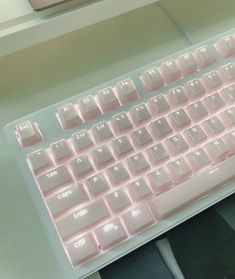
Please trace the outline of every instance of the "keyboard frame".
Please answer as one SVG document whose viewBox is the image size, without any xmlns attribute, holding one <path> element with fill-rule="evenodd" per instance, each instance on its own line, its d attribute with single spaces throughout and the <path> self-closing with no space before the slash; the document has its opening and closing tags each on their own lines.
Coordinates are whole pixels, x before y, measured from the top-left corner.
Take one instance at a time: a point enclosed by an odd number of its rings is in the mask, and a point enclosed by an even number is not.
<svg viewBox="0 0 235 279">
<path fill-rule="evenodd" d="M 216 60 L 216 64 L 170 84 L 157 91 L 149 92 L 145 89 L 139 78 L 143 71 L 162 62 L 188 52 L 204 45 L 212 46 L 217 40 L 224 36 L 235 33 L 235 28 L 211 39 L 182 50 L 164 58 L 133 71 L 100 85 L 83 92 L 77 94 L 62 101 L 10 123 L 4 129 L 9 142 L 11 145 L 12 152 L 15 156 L 26 185 L 35 205 L 42 223 L 47 234 L 62 271 L 65 279 L 82 279 L 107 265 L 162 234 L 188 219 L 230 195 L 235 192 L 235 182 L 225 184 L 214 191 L 179 210 L 172 215 L 154 224 L 142 232 L 116 246 L 111 249 L 111 253 L 108 252 L 102 253 L 83 265 L 73 268 L 66 254 L 55 227 L 51 219 L 33 176 L 26 161 L 27 155 L 39 149 L 48 147 L 50 144 L 62 139 L 68 139 L 77 131 L 90 128 L 97 123 L 109 119 L 114 115 L 120 112 L 130 110 L 130 108 L 141 103 L 158 94 L 166 93 L 170 89 L 181 85 L 188 81 L 198 77 L 198 73 L 202 74 L 207 73 L 219 66 L 231 62 L 235 62 L 235 57 L 225 59 L 221 57 L 215 52 Z M 105 113 L 95 119 L 82 124 L 74 128 L 66 130 L 62 129 L 56 116 L 55 115 L 57 108 L 71 102 L 74 103 L 83 97 L 96 94 L 100 90 L 110 86 L 114 86 L 117 82 L 128 77 L 133 80 L 138 90 L 140 95 L 139 99 L 121 107 L 114 111 Z M 44 140 L 39 144 L 26 148 L 22 149 L 19 145 L 14 133 L 15 126 L 28 120 L 36 121 L 39 125 L 44 136 Z"/>
</svg>

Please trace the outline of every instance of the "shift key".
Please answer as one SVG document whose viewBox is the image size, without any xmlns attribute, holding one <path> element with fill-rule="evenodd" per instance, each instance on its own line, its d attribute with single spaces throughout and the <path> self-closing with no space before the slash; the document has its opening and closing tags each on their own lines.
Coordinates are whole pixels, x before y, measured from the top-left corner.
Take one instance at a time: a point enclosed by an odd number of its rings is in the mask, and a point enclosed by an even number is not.
<svg viewBox="0 0 235 279">
<path fill-rule="evenodd" d="M 65 166 L 61 166 L 59 167 L 54 169 L 44 174 L 37 177 L 38 184 L 41 190 L 44 194 L 49 191 L 54 189 L 58 187 L 68 183 L 71 181 L 71 177 L 66 167 Z"/>
<path fill-rule="evenodd" d="M 91 226 L 92 226 L 108 217 L 109 213 L 107 208 L 103 200 L 98 200 L 76 211 L 69 214 L 64 217 L 62 217 L 56 221 L 56 225 L 62 238 L 64 239 Z"/>
</svg>

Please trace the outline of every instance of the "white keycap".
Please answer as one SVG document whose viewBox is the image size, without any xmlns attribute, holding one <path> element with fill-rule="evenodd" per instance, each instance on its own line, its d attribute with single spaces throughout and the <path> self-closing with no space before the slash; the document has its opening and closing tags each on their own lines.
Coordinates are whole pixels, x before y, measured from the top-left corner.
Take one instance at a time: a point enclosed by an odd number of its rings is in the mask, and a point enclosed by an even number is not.
<svg viewBox="0 0 235 279">
<path fill-rule="evenodd" d="M 174 60 L 170 60 L 161 64 L 160 69 L 161 72 L 164 80 L 167 84 L 177 80 L 181 78 L 181 71 L 176 61 Z"/>
<path fill-rule="evenodd" d="M 98 144 L 99 143 L 106 141 L 113 137 L 113 134 L 111 129 L 110 128 L 109 124 L 105 121 L 99 123 L 92 127 L 93 136 Z"/>
<path fill-rule="evenodd" d="M 168 162 L 168 167 L 172 175 L 174 181 L 179 182 L 185 178 L 191 175 L 192 171 L 192 170 L 186 161 L 182 158 L 181 158 L 169 163 Z"/>
<path fill-rule="evenodd" d="M 128 185 L 129 190 L 132 197 L 133 198 L 138 201 L 147 197 L 152 193 L 150 188 L 144 178 L 141 178 L 133 182 Z"/>
<path fill-rule="evenodd" d="M 217 162 L 224 159 L 229 153 L 229 148 L 227 144 L 221 139 L 217 139 L 207 144 L 206 147 L 209 157 L 210 155 L 211 160 Z"/>
<path fill-rule="evenodd" d="M 188 145 L 186 141 L 185 140 L 182 135 L 178 134 L 179 135 L 176 135 L 172 137 L 170 137 L 167 141 L 167 143 L 170 148 L 170 150 L 174 153 L 172 154 L 176 154 L 186 150 L 187 148 L 188 150 Z"/>
<path fill-rule="evenodd" d="M 219 40 L 215 45 L 216 48 L 221 55 L 225 58 L 235 55 L 235 40 L 234 35 L 229 35 Z"/>
<path fill-rule="evenodd" d="M 154 115 L 158 115 L 162 113 L 167 112 L 170 108 L 169 104 L 166 99 L 163 95 L 158 95 L 150 100 L 148 104 L 149 104 L 149 107 Z"/>
<path fill-rule="evenodd" d="M 121 163 L 120 163 L 108 168 L 108 170 L 107 171 L 109 176 L 112 183 L 116 185 L 129 179 L 129 174 L 125 166 Z"/>
<path fill-rule="evenodd" d="M 127 238 L 127 236 L 123 227 L 118 219 L 117 218 L 113 220 L 112 220 L 105 224 L 95 230 L 95 233 L 100 246 L 102 250 L 105 250 L 117 244 Z"/>
<path fill-rule="evenodd" d="M 193 144 L 194 145 L 199 144 L 207 139 L 207 135 L 205 133 L 199 125 L 197 125 L 195 126 L 190 128 L 186 130 L 186 135 L 188 136 L 189 140 L 189 142 Z"/>
<path fill-rule="evenodd" d="M 119 189 L 114 192 L 111 193 L 106 196 L 106 200 L 107 200 L 109 206 L 114 213 L 119 212 L 123 210 L 129 206 L 130 206 L 130 200 L 127 194 L 123 189 Z"/>
<path fill-rule="evenodd" d="M 203 77 L 203 81 L 208 91 L 213 91 L 219 89 L 222 85 L 222 81 L 220 77 L 217 72 L 213 71 L 207 74 Z"/>
<path fill-rule="evenodd" d="M 73 173 L 79 179 L 89 175 L 89 174 L 93 172 L 93 168 L 88 158 L 84 155 L 85 156 L 80 156 L 72 160 L 70 163 Z"/>
<path fill-rule="evenodd" d="M 58 117 L 63 128 L 63 129 L 67 129 L 72 128 L 82 123 L 82 121 L 80 117 L 77 112 L 72 103 L 70 103 L 66 105 L 59 108 L 58 107 L 57 114 L 58 112 Z"/>
<path fill-rule="evenodd" d="M 41 149 L 40 149 L 28 155 L 28 157 L 29 163 L 33 171 L 36 173 L 47 168 L 51 165 L 51 161 L 49 157 L 47 152 L 45 150 Z"/>
<path fill-rule="evenodd" d="M 84 120 L 85 121 L 96 118 L 98 116 L 102 113 L 101 112 L 93 96 L 88 96 L 79 100 L 79 108 L 82 116 Z"/>
<path fill-rule="evenodd" d="M 194 53 L 200 69 L 206 68 L 207 67 L 215 63 L 215 59 L 214 55 L 211 51 L 207 46 L 205 46 L 197 49 Z"/>
<path fill-rule="evenodd" d="M 219 118 L 215 116 L 216 117 L 213 117 L 207 120 L 203 123 L 203 126 L 205 130 L 209 135 L 213 136 L 218 134 L 222 132 L 225 128 L 223 124 L 219 119 Z"/>
<path fill-rule="evenodd" d="M 148 174 L 148 179 L 150 183 L 151 189 L 152 187 L 153 192 L 157 194 L 169 188 L 170 185 L 171 187 L 172 181 L 170 175 L 166 169 L 165 168 L 161 168 L 157 170 Z"/>
<path fill-rule="evenodd" d="M 114 162 L 114 159 L 112 154 L 108 148 L 108 147 L 104 145 L 99 147 L 98 148 L 93 150 L 91 153 L 92 157 L 97 168 L 100 169 L 104 167 L 113 162 Z"/>
<path fill-rule="evenodd" d="M 212 191 L 214 191 L 217 187 L 221 186 L 227 182 L 233 180 L 235 176 L 234 170 L 235 158 L 234 156 L 222 162 L 219 166 L 214 169 L 210 171 L 202 172 L 201 175 L 198 175 L 187 181 L 186 181 L 178 186 L 171 189 L 157 196 L 152 202 L 152 208 L 154 213 L 158 219 L 164 218 L 169 215 L 172 214 L 184 206 L 197 199 Z"/>
<path fill-rule="evenodd" d="M 164 86 L 164 81 L 157 67 L 153 67 L 145 71 L 140 77 L 141 80 L 147 90 L 152 91 L 159 89 Z"/>
<path fill-rule="evenodd" d="M 229 147 L 230 151 L 230 155 L 231 154 L 233 155 L 235 152 L 235 132 L 232 132 L 228 133 L 223 136 L 223 140 L 226 142 Z"/>
<path fill-rule="evenodd" d="M 189 113 L 190 117 L 197 121 L 198 120 L 207 116 L 208 114 L 208 112 L 206 108 L 201 101 L 198 101 L 188 106 L 187 109 Z"/>
<path fill-rule="evenodd" d="M 144 205 L 140 205 L 126 212 L 123 216 L 123 220 L 130 234 L 135 234 L 145 229 L 150 226 L 153 223 L 153 219 L 148 210 Z"/>
<path fill-rule="evenodd" d="M 222 67 L 221 67 L 220 71 L 220 75 L 221 75 L 223 80 L 226 82 L 231 82 L 235 81 L 235 64 L 233 63 L 231 63 L 226 65 Z"/>
<path fill-rule="evenodd" d="M 188 82 L 185 87 L 186 92 L 190 99 L 194 100 L 198 98 L 200 98 L 204 96 L 206 91 L 203 85 L 199 79 L 195 79 Z"/>
<path fill-rule="evenodd" d="M 58 230 L 62 238 L 64 239 L 89 227 L 91 229 L 93 225 L 94 225 L 106 219 L 109 215 L 109 213 L 107 208 L 103 200 L 97 200 L 85 206 L 76 211 L 71 212 L 65 216 L 55 221 Z"/>
<path fill-rule="evenodd" d="M 186 103 L 187 103 L 188 99 L 188 98 L 185 92 L 183 87 L 180 86 L 176 88 L 169 91 L 166 95 L 167 98 L 169 102 L 173 107 L 177 107 Z"/>
<path fill-rule="evenodd" d="M 227 126 L 231 127 L 235 125 L 235 107 L 230 107 L 232 108 L 229 108 L 222 112 L 220 115 L 225 125 L 226 126 Z"/>
<path fill-rule="evenodd" d="M 120 104 L 117 98 L 114 93 L 113 89 L 110 87 L 108 88 L 106 88 L 98 92 L 97 97 L 99 101 L 100 106 L 103 112 L 106 112 L 111 111 L 119 107 L 120 105 Z"/>
<path fill-rule="evenodd" d="M 121 157 L 128 154 L 133 151 L 133 147 L 130 142 L 128 138 L 125 136 L 123 136 L 117 139 L 112 142 L 112 146 L 114 150 L 114 151 L 118 157 Z"/>
<path fill-rule="evenodd" d="M 178 58 L 178 62 L 181 68 L 183 76 L 186 76 L 191 74 L 197 71 L 198 67 L 197 63 L 192 53 L 189 53 L 181 55 L 179 59 Z"/>
<path fill-rule="evenodd" d="M 233 104 L 235 101 L 235 84 L 233 85 L 232 85 L 223 89 L 221 92 L 220 90 L 220 94 L 226 104 Z"/>
<path fill-rule="evenodd" d="M 149 165 L 147 161 L 142 153 L 139 153 L 127 159 L 128 163 L 128 164 L 130 168 L 131 173 L 134 175 L 136 175 L 144 171 L 149 168 Z"/>
<path fill-rule="evenodd" d="M 103 193 L 109 189 L 109 187 L 108 183 L 106 179 L 102 173 L 99 173 L 91 177 L 86 180 L 86 184 L 90 194 L 93 196 L 96 196 L 102 193 Z"/>
<path fill-rule="evenodd" d="M 93 143 L 87 131 L 83 130 L 75 134 L 73 134 L 72 138 L 72 142 L 77 152 L 78 153 L 79 153 L 86 150 L 91 147 L 92 147 Z"/>
<path fill-rule="evenodd" d="M 135 100 L 139 98 L 139 95 L 137 90 L 132 80 L 130 79 L 125 79 L 125 80 L 118 82 L 115 88 L 116 93 L 117 91 L 117 95 L 119 99 L 119 101 L 123 104 L 125 104 Z"/>
<path fill-rule="evenodd" d="M 35 122 L 27 121 L 16 126 L 16 135 L 19 143 L 23 148 L 31 146 L 38 143 L 42 141 L 42 136 L 40 131 L 39 128 Z"/>
<path fill-rule="evenodd" d="M 152 129 L 154 137 L 158 139 L 161 139 L 165 137 L 171 133 L 172 131 L 172 129 L 169 124 L 165 117 L 163 117 L 161 118 L 156 120 L 150 124 L 150 128 Z"/>
<path fill-rule="evenodd" d="M 68 183 L 71 182 L 71 177 L 66 167 L 65 166 L 61 166 L 59 167 L 54 169 L 44 174 L 37 177 L 38 184 L 41 190 L 44 194 L 51 190 Z"/>
<path fill-rule="evenodd" d="M 185 111 L 185 110 L 181 108 L 181 109 L 178 110 L 170 114 L 170 118 L 174 127 L 178 130 L 183 128 L 187 126 L 191 123 L 191 121 L 189 117 Z"/>
<path fill-rule="evenodd" d="M 137 131 L 132 132 L 132 136 L 131 134 L 133 140 L 137 147 L 141 147 L 146 146 L 146 145 L 151 143 L 153 140 L 149 133 L 145 127 L 141 128 L 136 130 Z"/>
<path fill-rule="evenodd" d="M 169 155 L 162 144 L 160 143 L 159 143 L 147 149 L 147 153 L 151 162 L 155 165 L 164 160 L 168 159 L 169 157 Z"/>
<path fill-rule="evenodd" d="M 217 93 L 214 94 L 207 97 L 203 100 L 204 103 L 207 107 L 210 112 L 214 112 L 219 110 L 225 106 L 225 104 L 223 100 L 219 94 Z"/>
<path fill-rule="evenodd" d="M 82 184 L 78 183 L 64 187 L 58 192 L 47 198 L 46 201 L 52 215 L 56 215 L 74 207 L 84 202 L 88 199 L 87 195 L 84 189 Z"/>
<path fill-rule="evenodd" d="M 75 266 L 80 264 L 89 260 L 100 253 L 99 249 L 97 245 L 97 243 L 95 243 L 94 237 L 90 234 L 88 234 L 68 244 L 67 245 L 67 250 L 72 263 Z"/>
<path fill-rule="evenodd" d="M 120 134 L 127 131 L 131 130 L 133 127 L 133 126 L 128 117 L 126 113 L 124 112 L 123 112 L 119 114 L 114 116 L 111 121 L 112 125 L 113 128 L 116 133 L 116 134 Z"/>
<path fill-rule="evenodd" d="M 137 126 L 142 124 L 147 121 L 151 118 L 151 115 L 148 109 L 144 103 L 141 104 L 135 107 L 133 107 L 130 113 L 131 116 L 133 121 Z"/>
<path fill-rule="evenodd" d="M 55 143 L 51 144 L 51 149 L 54 157 L 56 161 L 64 160 L 72 155 L 72 151 L 68 144 L 65 140 L 62 140 Z"/>
<path fill-rule="evenodd" d="M 204 167 L 210 163 L 210 160 L 207 155 L 205 151 L 201 148 L 198 149 L 188 154 L 187 157 L 194 171 L 197 171 Z"/>
</svg>

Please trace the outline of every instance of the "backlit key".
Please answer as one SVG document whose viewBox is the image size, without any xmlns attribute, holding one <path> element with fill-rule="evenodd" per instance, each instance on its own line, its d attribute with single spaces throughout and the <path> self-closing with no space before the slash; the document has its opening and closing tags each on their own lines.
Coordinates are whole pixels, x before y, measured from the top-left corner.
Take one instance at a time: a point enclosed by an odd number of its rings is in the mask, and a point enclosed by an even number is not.
<svg viewBox="0 0 235 279">
<path fill-rule="evenodd" d="M 137 201 L 147 197 L 152 193 L 150 188 L 144 178 L 141 178 L 129 184 L 128 187 L 133 198 Z"/>
<path fill-rule="evenodd" d="M 230 150 L 230 154 L 234 154 L 235 152 L 235 132 L 232 132 L 225 134 L 223 138 L 224 142 L 228 144 L 226 145 L 228 145 Z"/>
<path fill-rule="evenodd" d="M 215 63 L 215 58 L 213 54 L 210 49 L 206 46 L 198 48 L 195 52 L 195 56 L 198 63 L 200 69 L 206 68 L 207 67 Z"/>
<path fill-rule="evenodd" d="M 217 93 L 214 94 L 209 96 L 204 99 L 203 101 L 206 106 L 210 112 L 214 112 L 219 110 L 225 106 L 225 104 L 223 100 L 219 94 Z"/>
<path fill-rule="evenodd" d="M 37 151 L 30 154 L 28 156 L 29 163 L 31 167 L 34 172 L 38 172 L 49 167 L 51 165 L 51 161 L 49 157 L 47 152 L 45 150 L 41 149 L 39 150 L 37 150 Z"/>
<path fill-rule="evenodd" d="M 193 144 L 194 145 L 199 144 L 207 139 L 207 135 L 205 133 L 199 125 L 197 125 L 193 127 L 186 130 L 186 136 L 188 136 L 189 140 L 189 142 Z"/>
<path fill-rule="evenodd" d="M 184 109 L 180 109 L 170 114 L 170 118 L 174 127 L 178 130 L 183 128 L 187 126 L 191 123 L 191 121 L 189 117 L 185 111 Z"/>
<path fill-rule="evenodd" d="M 187 157 L 193 169 L 193 170 L 197 171 L 204 167 L 210 163 L 210 160 L 207 155 L 205 151 L 201 148 L 194 151 L 192 152 L 187 155 Z"/>
<path fill-rule="evenodd" d="M 65 159 L 71 156 L 72 155 L 72 151 L 68 144 L 65 140 L 62 140 L 52 144 L 51 147 L 52 152 L 54 157 L 56 161 L 60 161 Z"/>
<path fill-rule="evenodd" d="M 59 119 L 61 124 L 64 129 L 72 128 L 82 123 L 82 121 L 80 117 L 77 112 L 72 103 L 70 103 L 66 105 L 59 108 L 58 109 L 57 111 Z"/>
<path fill-rule="evenodd" d="M 176 154 L 186 150 L 187 148 L 188 150 L 188 145 L 182 135 L 178 134 L 179 135 L 176 135 L 172 137 L 170 137 L 167 141 L 169 147 L 173 153 L 174 154 Z"/>
<path fill-rule="evenodd" d="M 166 96 L 169 102 L 173 107 L 178 107 L 176 106 L 185 105 L 183 104 L 187 103 L 188 99 L 187 95 L 186 95 L 183 87 L 180 86 L 176 88 L 169 91 Z"/>
<path fill-rule="evenodd" d="M 165 82 L 168 83 L 174 82 L 175 81 L 181 78 L 181 71 L 176 61 L 174 60 L 170 60 L 161 64 L 160 69 L 161 72 Z"/>
<path fill-rule="evenodd" d="M 132 135 L 133 140 L 137 146 L 137 147 L 141 147 L 151 143 L 153 140 L 149 133 L 145 127 L 141 128 L 133 132 Z"/>
<path fill-rule="evenodd" d="M 198 98 L 200 98 L 205 95 L 206 90 L 205 89 L 203 85 L 199 79 L 195 79 L 193 80 L 188 82 L 185 87 L 186 92 L 188 95 L 190 99 L 194 100 Z"/>
<path fill-rule="evenodd" d="M 226 82 L 233 82 L 235 79 L 235 64 L 233 63 L 231 63 L 226 65 L 222 67 L 221 67 L 220 71 L 220 75 L 221 75 L 223 80 Z"/>
<path fill-rule="evenodd" d="M 126 113 L 124 112 L 121 113 L 113 117 L 111 121 L 113 129 L 114 129 L 117 134 L 120 134 L 127 131 L 131 130 L 133 127 L 133 126 L 128 117 Z"/>
<path fill-rule="evenodd" d="M 206 108 L 202 102 L 200 101 L 198 101 L 188 106 L 187 109 L 190 116 L 191 117 L 195 120 L 198 121 L 198 120 L 203 118 L 207 116 L 208 114 L 208 112 Z"/>
<path fill-rule="evenodd" d="M 27 121 L 16 126 L 16 135 L 20 145 L 24 148 L 27 147 L 31 146 L 38 143 L 42 141 L 42 136 L 40 131 L 39 128 L 35 122 Z"/>
<path fill-rule="evenodd" d="M 121 103 L 124 104 L 128 103 L 135 100 L 139 98 L 139 95 L 137 89 L 134 84 L 132 80 L 131 79 L 128 79 L 118 82 L 115 88 L 118 97 Z"/>
<path fill-rule="evenodd" d="M 224 159 L 229 153 L 229 148 L 227 144 L 221 139 L 217 139 L 207 144 L 206 147 L 208 154 L 210 157 L 212 161 L 216 162 Z"/>
<path fill-rule="evenodd" d="M 84 98 L 79 100 L 79 108 L 83 118 L 85 121 L 96 118 L 98 116 L 102 113 L 101 112 L 98 106 L 95 101 L 93 96 L 88 96 Z"/>
<path fill-rule="evenodd" d="M 182 72 L 183 76 L 186 76 L 191 74 L 197 71 L 198 65 L 197 67 L 197 63 L 192 53 L 186 53 L 188 54 L 181 55 L 179 59 L 178 58 L 178 62 L 181 67 Z"/>
<path fill-rule="evenodd" d="M 123 210 L 129 206 L 130 206 L 130 202 L 129 197 L 128 197 L 126 192 L 122 189 L 120 189 L 113 192 L 111 193 L 106 196 L 106 199 L 109 205 L 109 206 L 114 213 L 115 213 L 119 212 Z"/>
<path fill-rule="evenodd" d="M 147 176 L 149 181 L 150 181 L 150 185 L 153 191 L 153 192 L 157 194 L 167 189 L 172 183 L 172 181 L 170 175 L 166 169 L 165 168 L 161 168 L 157 170 L 153 172 L 152 172 Z"/>
<path fill-rule="evenodd" d="M 154 137 L 158 138 L 156 139 L 161 139 L 165 137 L 171 133 L 172 131 L 172 129 L 167 121 L 165 117 L 163 117 L 161 118 L 156 120 L 150 124 L 150 126 L 153 132 Z"/>
<path fill-rule="evenodd" d="M 86 180 L 86 184 L 89 191 L 92 196 L 96 196 L 102 193 L 103 193 L 109 189 L 109 185 L 106 179 L 102 173 L 99 173 L 91 177 Z"/>
<path fill-rule="evenodd" d="M 128 211 L 123 215 L 123 220 L 130 234 L 135 234 L 145 229 L 150 226 L 153 222 L 153 219 L 148 210 L 144 205 L 140 205 Z"/>
<path fill-rule="evenodd" d="M 46 202 L 49 208 L 51 213 L 54 215 L 61 213 L 78 205 L 79 205 L 84 202 L 87 201 L 88 198 L 82 184 L 78 183 L 64 187 L 59 191 L 46 199 Z"/>
<path fill-rule="evenodd" d="M 90 234 L 83 236 L 68 244 L 67 245 L 67 249 L 68 253 L 73 265 L 75 266 L 89 260 L 100 253 L 97 243 L 95 243 L 94 237 Z"/>
<path fill-rule="evenodd" d="M 147 90 L 152 91 L 156 90 L 164 86 L 164 81 L 157 67 L 154 67 L 147 70 L 142 74 L 140 78 L 142 82 L 147 89 Z"/>
<path fill-rule="evenodd" d="M 94 225 L 106 219 L 109 215 L 108 209 L 107 208 L 103 200 L 100 199 L 95 201 L 84 207 L 83 207 L 78 210 L 68 214 L 60 219 L 56 220 L 56 225 L 62 238 L 64 239 L 89 227 L 91 228 Z"/>
<path fill-rule="evenodd" d="M 119 107 L 120 105 L 120 104 L 117 98 L 114 93 L 113 89 L 110 87 L 105 89 L 104 89 L 98 92 L 97 97 L 98 99 L 102 110 L 105 112 L 111 111 Z"/>
<path fill-rule="evenodd" d="M 105 250 L 111 247 L 124 240 L 127 236 L 123 227 L 118 219 L 117 218 L 115 219 L 110 221 L 106 223 L 100 227 L 95 230 L 95 233 L 98 241 L 100 245 L 102 250 Z"/>
<path fill-rule="evenodd" d="M 169 158 L 169 155 L 162 144 L 160 143 L 159 143 L 147 149 L 147 153 L 151 162 L 155 165 L 164 160 Z"/>
<path fill-rule="evenodd" d="M 144 103 L 132 108 L 132 109 L 130 113 L 133 121 L 136 125 L 140 125 L 147 121 L 151 118 L 151 115 L 148 109 Z"/>
<path fill-rule="evenodd" d="M 108 147 L 103 145 L 92 151 L 91 154 L 95 163 L 96 167 L 99 169 L 100 169 L 106 166 L 114 161 L 113 155 L 112 154 L 108 148 Z"/>
<path fill-rule="evenodd" d="M 143 155 L 142 153 L 139 153 L 133 156 L 128 159 L 128 163 L 130 167 L 130 169 L 133 175 L 136 175 L 144 171 L 149 168 L 149 165 L 147 161 Z"/>
<path fill-rule="evenodd" d="M 235 54 L 235 40 L 234 35 L 230 35 L 221 39 L 215 44 L 216 48 L 221 55 L 225 58 L 232 56 Z"/>
<path fill-rule="evenodd" d="M 235 85 L 231 85 L 231 86 L 224 88 L 221 92 L 220 90 L 220 94 L 223 99 L 225 103 L 230 104 L 231 104 L 235 102 Z"/>
<path fill-rule="evenodd" d="M 97 143 L 100 143 L 105 141 L 108 140 L 113 137 L 113 134 L 108 123 L 104 121 L 104 122 L 99 123 L 94 126 L 93 127 L 92 129 L 93 135 Z"/>
<path fill-rule="evenodd" d="M 38 184 L 42 192 L 45 193 L 58 187 L 70 182 L 71 181 L 71 177 L 66 167 L 65 166 L 61 166 L 59 167 L 54 169 L 44 174 L 37 177 Z"/>
<path fill-rule="evenodd" d="M 191 175 L 192 171 L 190 167 L 186 161 L 182 158 L 181 158 L 169 163 L 168 166 L 174 180 L 179 182 L 180 181 Z"/>
<path fill-rule="evenodd" d="M 124 136 L 117 139 L 112 142 L 112 146 L 114 150 L 118 157 L 120 157 L 128 154 L 133 151 L 133 147 L 130 142 L 128 138 L 125 136 Z"/>
<path fill-rule="evenodd" d="M 232 108 L 229 108 L 222 112 L 220 115 L 225 125 L 231 127 L 235 125 L 235 107 L 230 107 Z"/>
<path fill-rule="evenodd" d="M 216 117 L 213 117 L 205 121 L 203 124 L 204 127 L 206 132 L 210 135 L 213 136 L 218 134 L 222 132 L 225 128 L 223 124 L 219 119 L 219 118 L 215 116 Z"/>
<path fill-rule="evenodd" d="M 80 179 L 81 178 L 85 177 L 83 176 L 88 176 L 89 174 L 93 172 L 93 168 L 88 158 L 84 155 L 85 156 L 80 156 L 75 159 L 73 159 L 70 163 L 72 170 L 75 176 Z"/>
<path fill-rule="evenodd" d="M 220 77 L 217 72 L 213 71 L 207 74 L 203 77 L 203 81 L 208 91 L 213 91 L 219 89 L 222 85 L 222 81 Z"/>
<path fill-rule="evenodd" d="M 90 137 L 87 131 L 83 130 L 77 133 L 72 136 L 72 142 L 77 152 L 78 153 L 79 153 L 88 149 L 93 146 L 93 142 Z"/>
<path fill-rule="evenodd" d="M 130 177 L 126 167 L 121 163 L 120 163 L 108 168 L 108 170 L 107 171 L 109 176 L 112 183 L 116 185 L 129 179 L 129 177 Z"/>
<path fill-rule="evenodd" d="M 167 112 L 170 108 L 169 104 L 166 99 L 163 95 L 159 95 L 153 98 L 149 101 L 149 106 L 153 114 L 156 115 Z"/>
</svg>

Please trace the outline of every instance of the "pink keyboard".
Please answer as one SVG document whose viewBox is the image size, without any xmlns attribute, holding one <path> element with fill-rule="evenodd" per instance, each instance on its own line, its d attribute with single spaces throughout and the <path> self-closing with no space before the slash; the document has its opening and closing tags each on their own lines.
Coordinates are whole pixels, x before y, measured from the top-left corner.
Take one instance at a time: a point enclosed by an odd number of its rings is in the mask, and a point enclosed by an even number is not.
<svg viewBox="0 0 235 279">
<path fill-rule="evenodd" d="M 124 255 L 229 195 L 235 192 L 234 177 L 235 147 L 235 36 L 231 30 L 229 33 L 209 40 L 201 44 L 180 52 L 111 81 L 9 124 L 5 130 L 26 182 L 47 232 L 66 278 L 83 278 Z"/>
</svg>

